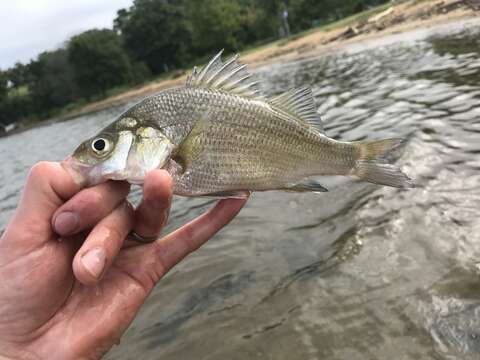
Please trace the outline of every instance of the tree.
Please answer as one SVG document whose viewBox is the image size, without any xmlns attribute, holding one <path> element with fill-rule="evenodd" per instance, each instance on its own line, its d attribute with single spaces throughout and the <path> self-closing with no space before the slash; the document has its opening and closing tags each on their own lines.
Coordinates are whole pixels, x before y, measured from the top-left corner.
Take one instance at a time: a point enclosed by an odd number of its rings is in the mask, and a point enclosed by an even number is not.
<svg viewBox="0 0 480 360">
<path fill-rule="evenodd" d="M 72 37 L 67 46 L 69 62 L 72 64 L 76 83 L 82 95 L 87 98 L 91 98 L 94 95 L 100 94 L 104 96 L 109 88 L 126 83 L 132 80 L 132 66 L 127 54 L 123 48 L 120 37 L 113 30 L 105 29 L 93 29 Z"/>
<path fill-rule="evenodd" d="M 242 11 L 247 9 L 241 7 L 239 3 L 235 0 L 189 0 L 189 18 L 193 28 L 193 48 L 196 54 L 201 55 L 214 53 L 223 48 L 229 52 L 234 51 L 238 51 L 244 44 L 242 40 L 245 36 L 243 25 L 244 18 Z"/>
<path fill-rule="evenodd" d="M 255 9 L 257 9 L 259 20 L 256 24 L 256 32 L 260 33 L 259 39 L 265 39 L 275 37 L 277 36 L 278 29 L 280 25 L 280 14 L 281 6 L 285 3 L 278 0 L 252 0 L 253 5 Z"/>
<path fill-rule="evenodd" d="M 126 48 L 135 60 L 145 62 L 153 73 L 159 73 L 185 64 L 190 60 L 189 51 L 191 44 L 191 31 L 185 15 L 185 11 L 183 1 L 169 0 L 135 0 L 131 8 L 127 12 L 123 11 L 119 12 L 117 17 L 114 21 L 118 30 L 122 34 Z"/>
<path fill-rule="evenodd" d="M 287 7 L 291 15 L 290 24 L 294 31 L 299 31 L 307 29 L 311 27 L 315 21 L 326 22 L 330 22 L 353 14 L 364 10 L 370 6 L 378 5 L 386 2 L 389 0 L 345 0 L 341 1 L 335 0 L 290 0 L 287 5 Z"/>
<path fill-rule="evenodd" d="M 117 16 L 113 21 L 113 29 L 118 33 L 116 34 L 121 34 L 127 23 L 129 21 L 130 13 L 127 9 L 122 8 L 117 11 Z"/>
<path fill-rule="evenodd" d="M 8 71 L 0 71 L 0 124 L 5 125 L 16 122 L 20 119 L 25 117 L 32 112 L 32 106 L 30 97 L 26 96 L 18 96 L 11 93 L 11 85 L 9 82 Z M 0 132 L 2 129 L 0 126 Z"/>
<path fill-rule="evenodd" d="M 21 86 L 26 84 L 28 80 L 27 75 L 27 66 L 19 62 L 17 62 L 12 68 L 8 69 L 7 73 L 8 79 L 11 83 L 13 88 L 18 88 Z"/>
<path fill-rule="evenodd" d="M 7 82 L 8 81 L 7 74 L 4 72 L 0 70 L 0 102 L 2 102 L 7 96 L 8 91 Z"/>
<path fill-rule="evenodd" d="M 67 104 L 76 98 L 78 92 L 75 82 L 73 69 L 68 60 L 68 55 L 67 50 L 62 48 L 54 51 L 41 53 L 36 60 L 31 61 L 26 67 L 26 77 L 28 77 L 28 90 L 36 109 L 37 115 L 42 115 L 47 116 L 51 114 L 51 110 Z"/>
</svg>

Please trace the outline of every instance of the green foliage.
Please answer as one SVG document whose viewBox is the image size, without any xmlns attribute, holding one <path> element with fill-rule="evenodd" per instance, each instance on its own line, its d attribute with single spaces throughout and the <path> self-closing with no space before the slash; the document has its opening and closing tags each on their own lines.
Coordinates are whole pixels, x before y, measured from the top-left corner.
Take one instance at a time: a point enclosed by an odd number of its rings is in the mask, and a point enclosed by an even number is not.
<svg viewBox="0 0 480 360">
<path fill-rule="evenodd" d="M 23 119 L 43 118 L 67 111 L 84 103 L 89 99 L 119 92 L 133 84 L 139 84 L 161 73 L 181 73 L 179 69 L 187 65 L 204 61 L 223 47 L 228 52 L 239 51 L 248 46 L 276 38 L 283 23 L 281 16 L 284 10 L 288 10 L 288 19 L 290 30 L 294 34 L 317 25 L 328 23 L 382 3 L 388 0 L 135 0 L 130 8 L 119 10 L 113 22 L 113 29 L 89 30 L 70 39 L 64 48 L 43 53 L 28 64 L 17 63 L 8 70 L 0 71 L 0 122 L 7 124 Z"/>
<path fill-rule="evenodd" d="M 117 16 L 113 21 L 113 28 L 118 34 L 122 34 L 122 29 L 124 29 L 129 20 L 130 16 L 130 12 L 126 9 L 121 8 L 117 12 Z"/>
<path fill-rule="evenodd" d="M 74 71 L 68 59 L 68 53 L 66 49 L 59 49 L 51 52 L 45 52 L 39 55 L 37 59 L 31 62 L 27 65 L 28 73 L 28 91 L 38 115 L 46 116 L 50 115 L 50 109 L 62 106 L 75 99 L 77 92 L 77 88 L 74 76 Z"/>
<path fill-rule="evenodd" d="M 247 11 L 246 16 L 246 20 L 244 24 L 246 32 L 249 34 L 246 43 L 251 44 L 260 40 L 273 39 L 277 37 L 278 29 L 280 25 L 280 19 L 279 15 L 280 11 L 280 6 L 278 1 L 270 0 L 247 0 L 246 3 Z"/>
<path fill-rule="evenodd" d="M 192 28 L 196 30 L 192 33 L 193 41 L 193 48 L 196 54 L 201 55 L 218 51 L 218 49 L 223 48 L 229 52 L 237 50 L 243 46 L 242 39 L 246 37 L 243 33 L 242 23 L 245 19 L 242 13 L 243 10 L 236 0 L 188 0 L 189 18 Z"/>
<path fill-rule="evenodd" d="M 3 99 L 0 103 L 0 124 L 7 125 L 15 122 L 19 119 L 26 119 L 30 117 L 35 113 L 35 109 L 31 98 L 26 96 L 19 96 L 15 97 L 8 97 Z"/>
<path fill-rule="evenodd" d="M 128 10 L 120 10 L 114 22 L 117 30 L 122 34 L 125 46 L 134 59 L 144 62 L 154 74 L 157 74 L 182 65 L 188 61 L 191 45 L 191 31 L 185 15 L 184 1 L 170 0 L 135 0 L 133 6 Z"/>
<path fill-rule="evenodd" d="M 75 81 L 82 95 L 87 98 L 100 94 L 104 95 L 109 88 L 128 82 L 132 80 L 132 68 L 130 60 L 122 47 L 122 43 L 119 36 L 114 31 L 107 29 L 98 30 L 94 29 L 73 37 L 68 44 L 68 59 L 74 70 Z"/>
<path fill-rule="evenodd" d="M 134 84 L 139 84 L 145 81 L 151 77 L 152 73 L 146 64 L 142 62 L 134 62 L 132 66 L 132 81 L 130 81 Z"/>
<path fill-rule="evenodd" d="M 293 31 L 296 32 L 310 28 L 314 24 L 323 24 L 338 20 L 356 13 L 367 9 L 372 6 L 387 2 L 389 0 L 345 0 L 341 1 L 335 0 L 289 0 L 288 7 L 290 14 L 290 24 Z"/>
<path fill-rule="evenodd" d="M 6 73 L 1 71 L 0 72 L 0 102 L 2 102 L 7 96 L 8 92 L 7 83 L 8 79 Z"/>
<path fill-rule="evenodd" d="M 252 4 L 257 10 L 260 22 L 257 24 L 256 29 L 259 33 L 260 38 L 268 38 L 277 37 L 278 31 L 281 24 L 280 17 L 280 13 L 285 3 L 284 1 L 276 0 L 251 0 Z"/>
<path fill-rule="evenodd" d="M 7 75 L 9 80 L 14 88 L 18 88 L 19 87 L 26 84 L 28 80 L 28 69 L 27 65 L 22 64 L 18 62 L 13 67 L 9 69 Z"/>
</svg>

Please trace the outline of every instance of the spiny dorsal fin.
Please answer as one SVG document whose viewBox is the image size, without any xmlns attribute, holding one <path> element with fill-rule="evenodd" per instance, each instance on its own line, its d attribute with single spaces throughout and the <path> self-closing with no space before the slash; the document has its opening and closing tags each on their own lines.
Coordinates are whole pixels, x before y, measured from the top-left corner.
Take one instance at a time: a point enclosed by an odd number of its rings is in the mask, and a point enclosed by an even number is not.
<svg viewBox="0 0 480 360">
<path fill-rule="evenodd" d="M 314 101 L 311 89 L 307 87 L 301 87 L 303 88 L 293 89 L 275 97 L 269 100 L 268 103 L 272 106 L 277 108 L 313 127 L 322 133 L 324 133 L 324 131 L 320 116 L 317 112 Z"/>
<path fill-rule="evenodd" d="M 188 77 L 186 83 L 186 87 L 192 87 L 209 88 L 221 90 L 244 97 L 249 98 L 262 99 L 258 81 L 255 81 L 245 65 L 238 62 L 238 54 L 232 57 L 223 63 L 221 57 L 223 50 L 222 50 L 210 60 L 210 61 L 200 72 L 195 66 L 192 73 Z"/>
</svg>

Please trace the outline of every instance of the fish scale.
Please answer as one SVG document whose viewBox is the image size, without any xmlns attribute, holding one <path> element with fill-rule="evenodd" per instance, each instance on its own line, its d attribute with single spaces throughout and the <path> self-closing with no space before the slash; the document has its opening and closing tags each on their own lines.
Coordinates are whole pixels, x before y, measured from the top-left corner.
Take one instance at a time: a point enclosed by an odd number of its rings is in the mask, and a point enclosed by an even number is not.
<svg viewBox="0 0 480 360">
<path fill-rule="evenodd" d="M 317 166 L 322 159 L 327 161 L 329 152 L 336 151 L 335 141 L 328 138 L 297 121 L 287 121 L 265 104 L 255 100 L 247 100 L 218 91 L 195 89 L 196 97 L 191 100 L 209 104 L 205 128 L 197 138 L 195 146 L 203 153 L 200 158 L 190 159 L 187 153 L 185 157 L 186 162 L 192 162 L 191 166 L 181 172 L 172 171 L 177 194 L 187 190 L 205 194 L 237 189 L 260 190 L 286 188 L 290 182 L 312 175 L 319 174 L 322 170 Z M 171 90 L 171 97 L 186 97 L 193 90 L 179 88 Z M 191 124 L 195 124 L 202 115 L 198 110 Z M 354 147 L 350 146 L 346 150 L 350 152 L 349 157 L 353 159 Z"/>
</svg>

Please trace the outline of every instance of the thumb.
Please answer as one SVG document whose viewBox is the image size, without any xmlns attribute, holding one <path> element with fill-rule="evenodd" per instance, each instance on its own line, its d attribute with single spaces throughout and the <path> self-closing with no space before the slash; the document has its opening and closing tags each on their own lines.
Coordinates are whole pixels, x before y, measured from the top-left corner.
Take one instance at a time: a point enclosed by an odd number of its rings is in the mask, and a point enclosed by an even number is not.
<svg viewBox="0 0 480 360">
<path fill-rule="evenodd" d="M 47 240 L 53 235 L 53 231 L 51 227 L 51 217 L 57 208 L 81 189 L 82 185 L 75 181 L 71 173 L 59 163 L 55 162 L 39 162 L 32 167 L 30 171 L 18 205 L 14 215 L 10 223 L 5 230 L 5 237 L 15 239 L 15 241 L 27 241 L 42 242 Z"/>
</svg>

